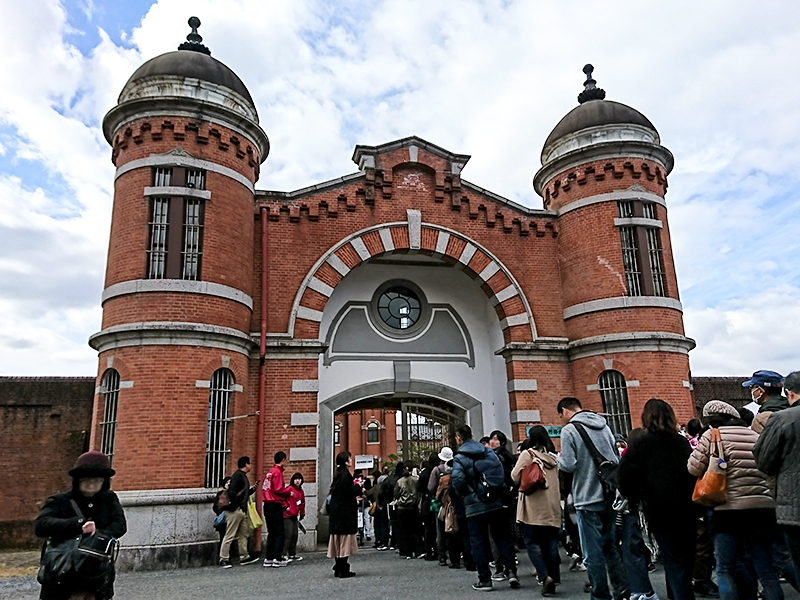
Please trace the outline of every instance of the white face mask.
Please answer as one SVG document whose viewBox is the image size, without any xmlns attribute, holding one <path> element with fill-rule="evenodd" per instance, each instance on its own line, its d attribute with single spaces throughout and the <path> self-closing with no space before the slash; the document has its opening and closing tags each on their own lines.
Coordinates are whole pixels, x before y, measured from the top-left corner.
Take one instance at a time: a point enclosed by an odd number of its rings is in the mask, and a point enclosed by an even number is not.
<svg viewBox="0 0 800 600">
<path fill-rule="evenodd" d="M 759 388 L 754 388 L 752 389 L 751 390 L 751 397 L 754 402 L 758 402 L 759 399 L 763 396 L 764 392 Z"/>
</svg>

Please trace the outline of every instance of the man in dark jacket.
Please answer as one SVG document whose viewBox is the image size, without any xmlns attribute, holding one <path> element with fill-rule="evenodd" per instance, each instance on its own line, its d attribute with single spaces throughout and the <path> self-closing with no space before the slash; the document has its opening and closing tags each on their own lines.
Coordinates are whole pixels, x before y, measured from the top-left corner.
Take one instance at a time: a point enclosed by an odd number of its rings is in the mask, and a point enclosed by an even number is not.
<svg viewBox="0 0 800 600">
<path fill-rule="evenodd" d="M 795 565 L 800 566 L 800 463 L 797 459 L 800 446 L 800 371 L 795 371 L 786 377 L 783 383 L 790 407 L 772 415 L 769 419 L 753 451 L 759 470 L 768 475 L 777 475 L 777 503 L 776 516 L 786 535 Z"/>
<path fill-rule="evenodd" d="M 558 402 L 557 410 L 562 419 L 567 422 L 561 433 L 561 452 L 558 459 L 558 470 L 573 474 L 572 493 L 577 516 L 581 547 L 591 583 L 591 600 L 609 600 L 612 596 L 607 582 L 610 576 L 616 599 L 622 598 L 629 591 L 627 577 L 618 551 L 614 541 L 614 522 L 612 510 L 605 496 L 603 486 L 599 478 L 594 460 L 577 427 L 579 424 L 587 434 L 597 450 L 607 460 L 618 464 L 619 458 L 614 437 L 604 418 L 596 413 L 583 410 L 578 398 L 567 397 Z"/>
<path fill-rule="evenodd" d="M 231 568 L 232 564 L 229 556 L 231 543 L 236 539 L 238 545 L 240 560 L 240 564 L 245 565 L 259 561 L 259 555 L 248 555 L 248 540 L 250 529 L 247 513 L 247 504 L 250 495 L 254 492 L 255 486 L 250 486 L 247 474 L 251 471 L 250 457 L 244 456 L 239 458 L 237 463 L 238 469 L 232 476 L 228 489 L 228 494 L 230 505 L 226 510 L 226 532 L 220 548 L 220 567 L 225 568 Z"/>
<path fill-rule="evenodd" d="M 495 466 L 503 470 L 494 451 L 473 440 L 471 428 L 465 424 L 456 428 L 456 437 L 459 447 L 454 459 L 453 471 L 451 475 L 451 486 L 456 494 L 463 499 L 467 518 L 472 556 L 478 570 L 479 580 L 472 588 L 479 591 L 491 591 L 493 587 L 492 580 L 508 580 L 511 586 L 515 588 L 520 586 L 514 559 L 510 549 L 508 523 L 503 512 L 501 499 L 488 500 L 477 493 L 481 471 L 476 465 L 477 461 L 491 469 Z M 484 545 L 490 532 L 499 550 L 499 562 L 505 566 L 505 572 L 492 576 Z"/>
</svg>

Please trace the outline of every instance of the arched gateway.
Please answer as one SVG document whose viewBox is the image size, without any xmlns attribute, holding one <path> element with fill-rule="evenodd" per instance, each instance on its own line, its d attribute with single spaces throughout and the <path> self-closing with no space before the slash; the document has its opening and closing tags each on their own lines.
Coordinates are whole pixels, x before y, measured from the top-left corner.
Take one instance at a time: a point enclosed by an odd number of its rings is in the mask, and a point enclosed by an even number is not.
<svg viewBox="0 0 800 600">
<path fill-rule="evenodd" d="M 291 469 L 304 473 L 309 504 L 305 547 L 317 544 L 317 499 L 326 495 L 335 445 L 382 459 L 398 450 L 396 411 L 445 412 L 468 420 L 479 435 L 498 427 L 517 442 L 530 424 L 560 425 L 554 406 L 565 394 L 579 397 L 589 409 L 612 411 L 618 430 L 635 423 L 645 401 L 655 395 L 672 403 L 681 422 L 693 416 L 687 354 L 694 344 L 684 334 L 664 197 L 673 159 L 652 124 L 632 107 L 605 100 L 591 79 L 579 105 L 566 115 L 547 139 L 533 184 L 546 209 L 530 209 L 461 179 L 469 158 L 414 137 L 354 150 L 357 172 L 293 192 L 256 190 L 260 167 L 271 147 L 247 88 L 231 69 L 212 58 L 196 33 L 178 50 L 151 59 L 134 72 L 102 124 L 117 169 L 101 329 L 89 342 L 100 353 L 91 446 L 113 452 L 114 484 L 129 515 L 121 566 L 153 567 L 214 562 L 216 543 L 208 504 L 221 474 L 233 472 L 237 456 L 251 455 L 260 479 L 278 450 L 288 451 Z M 419 433 L 430 443 L 445 435 Z"/>
</svg>

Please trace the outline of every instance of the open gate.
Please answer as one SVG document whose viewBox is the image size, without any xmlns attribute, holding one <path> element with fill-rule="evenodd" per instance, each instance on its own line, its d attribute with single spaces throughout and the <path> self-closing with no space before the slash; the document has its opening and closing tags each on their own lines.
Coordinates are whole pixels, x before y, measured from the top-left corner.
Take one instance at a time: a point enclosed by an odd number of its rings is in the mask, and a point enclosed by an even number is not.
<svg viewBox="0 0 800 600">
<path fill-rule="evenodd" d="M 455 436 L 455 428 L 465 422 L 466 415 L 464 410 L 451 406 L 449 411 L 419 399 L 401 401 L 401 433 L 402 461 L 407 462 L 411 461 L 421 466 L 426 462 L 431 452 L 437 452 L 444 446 L 448 446 L 455 451 L 457 447 Z"/>
</svg>

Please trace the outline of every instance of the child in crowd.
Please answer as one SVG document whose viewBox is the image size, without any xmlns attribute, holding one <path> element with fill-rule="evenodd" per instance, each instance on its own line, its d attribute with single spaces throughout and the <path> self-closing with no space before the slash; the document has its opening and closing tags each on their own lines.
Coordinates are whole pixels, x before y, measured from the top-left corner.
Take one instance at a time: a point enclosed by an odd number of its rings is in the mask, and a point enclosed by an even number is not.
<svg viewBox="0 0 800 600">
<path fill-rule="evenodd" d="M 287 505 L 283 512 L 284 520 L 285 535 L 284 556 L 291 561 L 299 561 L 304 558 L 297 555 L 297 547 L 298 533 L 300 526 L 299 521 L 305 517 L 305 497 L 302 487 L 304 479 L 301 473 L 297 472 L 292 477 L 288 487 L 290 494 L 287 500 Z"/>
</svg>

